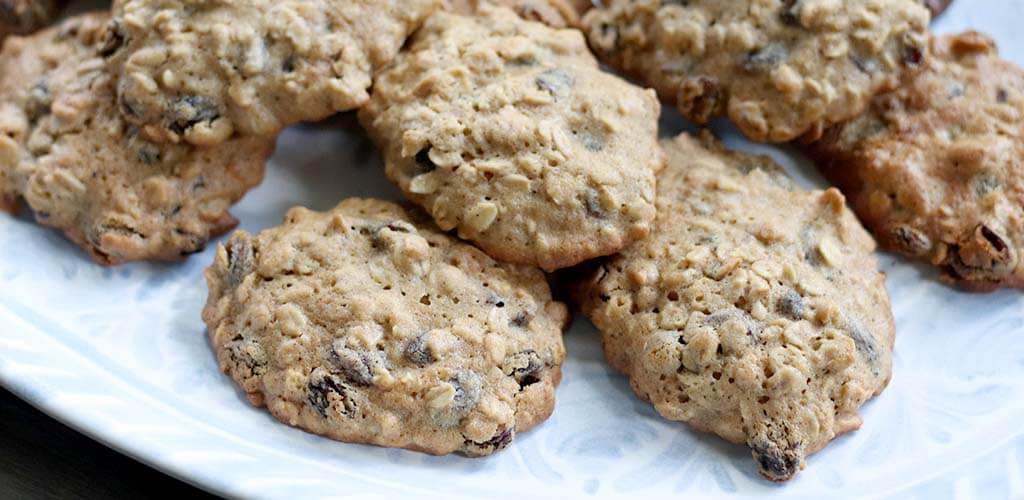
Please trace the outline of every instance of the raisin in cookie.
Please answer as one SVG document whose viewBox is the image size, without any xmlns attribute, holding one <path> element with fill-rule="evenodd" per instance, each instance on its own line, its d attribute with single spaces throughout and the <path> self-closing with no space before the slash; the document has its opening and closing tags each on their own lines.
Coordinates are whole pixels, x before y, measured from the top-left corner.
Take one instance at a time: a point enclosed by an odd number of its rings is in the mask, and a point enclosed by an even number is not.
<svg viewBox="0 0 1024 500">
<path fill-rule="evenodd" d="M 237 132 L 244 135 L 268 135 L 294 122 L 318 120 L 336 112 L 358 108 L 367 100 L 372 74 L 392 59 L 408 36 L 432 10 L 439 8 L 442 0 L 317 0 L 313 1 L 295 0 L 125 0 L 117 6 L 104 49 L 118 78 L 119 105 L 127 120 L 140 126 L 145 136 L 159 142 L 187 141 L 199 145 L 218 145 Z"/>
<path fill-rule="evenodd" d="M 803 467 L 806 456 L 820 449 L 837 436 L 860 427 L 859 407 L 888 384 L 895 329 L 882 273 L 872 252 L 875 244 L 847 207 L 837 189 L 810 192 L 798 189 L 770 159 L 728 152 L 709 135 L 700 140 L 684 135 L 665 144 L 670 165 L 658 180 L 658 220 L 651 236 L 616 256 L 600 263 L 578 283 L 577 295 L 584 311 L 602 332 L 604 349 L 610 365 L 628 375 L 635 392 L 665 417 L 749 446 L 762 474 L 770 480 L 788 480 Z"/>
<path fill-rule="evenodd" d="M 56 18 L 60 10 L 66 2 L 65 0 L 0 0 L 0 42 L 9 34 L 24 34 L 32 32 L 45 26 L 51 21 Z"/>
<path fill-rule="evenodd" d="M 915 0 L 696 0 L 685 2 L 661 0 L 612 0 L 590 11 L 582 21 L 594 50 L 606 62 L 654 86 L 664 98 L 674 101 L 684 115 L 700 124 L 725 114 L 752 140 L 783 143 L 801 136 L 816 138 L 826 126 L 857 116 L 876 93 L 895 87 L 901 77 L 917 69 L 925 59 L 929 13 Z"/>
<path fill-rule="evenodd" d="M 134 128 L 124 122 L 117 109 L 113 81 L 101 58 L 96 56 L 97 44 L 108 18 L 99 14 L 79 16 L 28 38 L 8 38 L 0 55 L 0 208 L 13 211 L 18 198 L 25 198 L 39 223 L 62 230 L 103 265 L 142 259 L 176 260 L 202 249 L 208 239 L 236 225 L 227 208 L 262 180 L 264 162 L 275 144 L 272 138 L 235 139 L 218 149 L 200 149 L 184 145 L 158 145 L 143 140 Z"/>
<path fill-rule="evenodd" d="M 819 163 L 827 177 L 841 187 L 851 199 L 853 207 L 884 248 L 927 260 L 942 270 L 944 279 L 981 292 L 1001 287 L 1024 287 L 1024 88 L 1024 70 L 999 57 L 994 42 L 984 35 L 971 32 L 933 39 L 932 56 L 923 73 L 903 88 L 877 98 L 866 114 L 828 132 L 823 140 L 809 146 L 808 151 Z"/>
<path fill-rule="evenodd" d="M 474 14 L 481 5 L 496 5 L 508 7 L 512 9 L 523 18 L 544 23 L 557 28 L 576 26 L 579 22 L 579 15 L 592 4 L 588 1 L 576 0 L 446 0 L 446 9 L 461 14 Z"/>
<path fill-rule="evenodd" d="M 660 107 L 653 92 L 643 90 L 598 69 L 578 30 L 556 30 L 539 23 L 522 20 L 507 9 L 482 7 L 480 15 L 472 17 L 440 12 L 431 17 L 392 67 L 378 76 L 370 103 L 360 111 L 360 118 L 382 150 L 388 176 L 413 200 L 426 208 L 443 230 L 455 229 L 497 260 L 534 264 L 549 271 L 615 252 L 646 235 L 654 218 L 654 175 L 664 163 L 657 141 L 657 123 Z"/>
<path fill-rule="evenodd" d="M 284 225 L 253 236 L 239 231 L 218 253 L 206 276 L 210 294 L 203 316 L 222 369 L 240 385 L 254 405 L 265 405 L 281 421 L 337 440 L 411 449 L 436 454 L 461 453 L 475 457 L 490 454 L 507 446 L 517 434 L 545 420 L 552 411 L 564 353 L 561 334 L 569 319 L 565 304 L 553 301 L 544 275 L 536 268 L 498 263 L 475 248 L 440 231 L 417 210 L 378 200 L 348 199 L 326 214 L 295 207 L 287 215 Z"/>
</svg>

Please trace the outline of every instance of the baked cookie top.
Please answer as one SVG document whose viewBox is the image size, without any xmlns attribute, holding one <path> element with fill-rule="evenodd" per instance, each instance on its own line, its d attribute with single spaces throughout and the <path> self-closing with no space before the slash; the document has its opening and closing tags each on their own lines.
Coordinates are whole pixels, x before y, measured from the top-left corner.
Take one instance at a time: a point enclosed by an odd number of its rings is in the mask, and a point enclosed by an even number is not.
<svg viewBox="0 0 1024 500">
<path fill-rule="evenodd" d="M 479 16 L 469 17 L 442 12 L 432 15 L 392 66 L 378 76 L 370 103 L 360 111 L 360 118 L 382 150 L 388 176 L 413 200 L 426 208 L 444 231 L 454 229 L 496 259 L 537 265 L 547 270 L 570 266 L 593 257 L 610 254 L 645 236 L 654 218 L 654 175 L 664 160 L 656 139 L 660 106 L 654 94 L 599 70 L 577 30 L 558 30 L 520 19 L 509 9 L 482 8 Z"/>
<path fill-rule="evenodd" d="M 66 4 L 66 0 L 0 0 L 0 42 L 9 34 L 22 34 L 29 33 L 43 27 L 56 18 L 60 9 Z"/>
<path fill-rule="evenodd" d="M 808 148 L 827 176 L 848 194 L 856 211 L 884 248 L 927 260 L 941 269 L 944 280 L 983 292 L 1000 287 L 1024 287 L 1024 89 L 1024 70 L 998 56 L 994 42 L 982 34 L 971 32 L 932 40 L 932 57 L 922 74 L 903 88 L 877 98 L 865 115 L 834 129 Z"/>
<path fill-rule="evenodd" d="M 413 209 L 378 200 L 348 199 L 329 212 L 319 213 L 300 208 L 289 210 L 283 225 L 253 236 L 240 231 L 218 253 L 206 275 L 210 293 L 203 315 L 222 369 L 242 387 L 254 405 L 265 405 L 281 421 L 337 440 L 411 449 L 437 454 L 457 452 L 472 456 L 486 455 L 506 447 L 517 433 L 529 429 L 551 415 L 564 352 L 561 334 L 569 319 L 565 304 L 553 301 L 544 275 L 534 268 L 496 262 L 477 249 L 442 232 Z"/>
<path fill-rule="evenodd" d="M 17 200 L 24 197 L 39 223 L 62 230 L 103 265 L 143 259 L 175 260 L 202 249 L 209 238 L 236 225 L 227 208 L 262 180 L 264 161 L 273 149 L 273 138 L 234 139 L 220 149 L 198 149 L 185 145 L 158 145 L 145 140 L 119 116 L 114 93 L 114 83 L 101 58 L 96 56 L 97 45 L 108 18 L 103 13 L 79 16 L 27 38 L 8 38 L 0 55 L 0 208 L 13 212 Z"/>
<path fill-rule="evenodd" d="M 894 88 L 902 76 L 919 68 L 925 59 L 929 14 L 917 0 L 694 0 L 685 2 L 654 0 L 611 0 L 591 10 L 582 20 L 592 46 L 603 60 L 655 87 L 664 98 L 675 102 L 685 117 L 702 124 L 714 117 L 726 114 L 750 139 L 766 142 L 784 142 L 803 136 L 814 139 L 828 125 L 857 116 L 877 92 Z"/>
<path fill-rule="evenodd" d="M 110 61 L 112 74 L 119 75 L 118 102 L 128 121 L 141 127 L 146 137 L 158 142 L 187 142 L 207 146 L 222 143 L 236 133 L 244 135 L 269 135 L 291 123 L 318 120 L 340 111 L 355 109 L 366 102 L 373 72 L 387 64 L 424 18 L 441 4 L 441 0 L 361 0 L 340 2 L 332 0 L 123 0 L 116 7 L 104 50 Z"/>
<path fill-rule="evenodd" d="M 838 190 L 806 191 L 797 188 L 770 158 L 729 152 L 709 135 L 701 139 L 683 135 L 664 143 L 670 165 L 658 178 L 658 219 L 650 237 L 596 265 L 577 284 L 576 294 L 584 310 L 602 333 L 605 353 L 611 365 L 629 376 L 634 390 L 663 416 L 750 446 L 761 473 L 770 480 L 787 480 L 803 467 L 806 456 L 824 447 L 834 437 L 860 427 L 859 406 L 886 386 L 890 376 L 894 325 L 884 281 L 873 253 L 874 242 L 847 208 Z"/>
<path fill-rule="evenodd" d="M 465 15 L 475 14 L 481 5 L 492 5 L 508 7 L 525 19 L 541 22 L 556 28 L 564 28 L 578 25 L 580 14 L 586 10 L 591 5 L 589 1 L 583 0 L 446 0 L 446 10 Z"/>
</svg>

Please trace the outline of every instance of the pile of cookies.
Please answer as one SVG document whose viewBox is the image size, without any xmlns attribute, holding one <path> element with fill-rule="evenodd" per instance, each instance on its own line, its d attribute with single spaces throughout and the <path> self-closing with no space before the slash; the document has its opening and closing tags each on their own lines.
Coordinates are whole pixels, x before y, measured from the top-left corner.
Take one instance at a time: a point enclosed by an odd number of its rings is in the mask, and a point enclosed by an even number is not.
<svg viewBox="0 0 1024 500">
<path fill-rule="evenodd" d="M 210 294 L 202 315 L 221 366 L 249 397 L 285 423 L 346 442 L 479 456 L 495 453 L 551 414 L 565 352 L 561 336 L 571 317 L 565 304 L 554 299 L 548 280 L 555 280 L 600 330 L 607 359 L 662 416 L 750 447 L 762 476 L 786 481 L 834 437 L 860 427 L 859 406 L 885 389 L 891 374 L 894 324 L 875 245 L 932 262 L 949 282 L 977 292 L 1024 285 L 1024 166 L 1024 71 L 999 58 L 992 40 L 976 32 L 938 38 L 928 32 L 929 19 L 949 3 L 912 0 L 604 0 L 501 0 L 495 5 L 469 0 L 116 0 L 110 12 L 83 14 L 28 36 L 8 36 L 0 53 L 0 208 L 13 212 L 23 200 L 41 224 L 59 229 L 102 264 L 184 258 L 236 225 L 228 209 L 260 181 L 278 132 L 289 125 L 354 110 L 383 155 L 386 174 L 410 203 L 348 198 L 327 213 L 292 208 L 281 226 L 253 235 L 238 230 L 219 248 L 206 276 Z M 729 151 L 708 132 L 658 141 L 662 101 L 699 125 L 724 115 L 753 141 L 797 143 L 838 187 L 817 192 L 800 189 L 771 159 Z M 15 0 L 1 3 L 0 34 L 29 31 L 58 7 Z"/>
</svg>

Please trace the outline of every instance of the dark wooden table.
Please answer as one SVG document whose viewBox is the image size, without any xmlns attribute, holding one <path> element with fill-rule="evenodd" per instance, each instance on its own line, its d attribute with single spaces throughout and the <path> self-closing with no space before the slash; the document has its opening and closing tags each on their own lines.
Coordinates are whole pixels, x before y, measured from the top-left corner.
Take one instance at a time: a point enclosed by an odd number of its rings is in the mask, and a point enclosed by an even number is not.
<svg viewBox="0 0 1024 500">
<path fill-rule="evenodd" d="M 72 498 L 95 499 L 118 498 L 144 499 L 149 498 L 213 498 L 205 493 L 116 452 L 60 423 L 35 409 L 6 390 L 0 388 L 0 499 Z"/>
</svg>

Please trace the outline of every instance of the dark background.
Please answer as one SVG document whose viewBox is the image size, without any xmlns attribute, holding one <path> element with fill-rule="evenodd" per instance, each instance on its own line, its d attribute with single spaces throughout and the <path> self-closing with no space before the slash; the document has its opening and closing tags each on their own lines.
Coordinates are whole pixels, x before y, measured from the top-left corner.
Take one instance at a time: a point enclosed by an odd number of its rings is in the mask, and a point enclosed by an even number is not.
<svg viewBox="0 0 1024 500">
<path fill-rule="evenodd" d="M 0 499 L 83 498 L 214 498 L 200 490 L 161 473 L 114 451 L 43 414 L 8 391 L 0 387 Z"/>
</svg>

